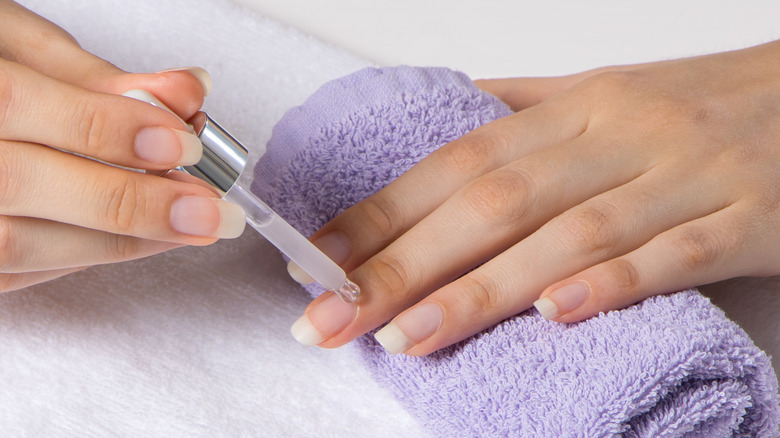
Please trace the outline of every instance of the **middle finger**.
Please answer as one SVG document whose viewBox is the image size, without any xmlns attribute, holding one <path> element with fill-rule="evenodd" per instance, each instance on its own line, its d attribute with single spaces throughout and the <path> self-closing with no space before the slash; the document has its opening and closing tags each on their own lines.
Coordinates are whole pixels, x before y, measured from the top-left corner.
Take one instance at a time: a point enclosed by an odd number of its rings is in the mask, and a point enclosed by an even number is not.
<svg viewBox="0 0 780 438">
<path fill-rule="evenodd" d="M 480 127 L 458 139 L 441 147 L 377 193 L 352 207 L 333 220 L 312 236 L 314 242 L 322 238 L 326 241 L 338 240 L 340 246 L 347 247 L 349 254 L 339 262 L 348 272 L 360 265 L 437 208 L 462 187 L 474 179 L 545 147 L 572 139 L 582 134 L 588 124 L 584 108 L 578 108 L 575 100 L 552 98 L 544 103 Z M 330 239 L 329 234 L 340 239 Z"/>
<path fill-rule="evenodd" d="M 0 215 L 32 217 L 57 221 L 92 229 L 155 240 L 200 245 L 212 243 L 216 238 L 235 237 L 241 234 L 245 224 L 244 212 L 239 206 L 220 200 L 214 192 L 205 187 L 118 168 L 35 144 L 0 141 Z"/>
</svg>

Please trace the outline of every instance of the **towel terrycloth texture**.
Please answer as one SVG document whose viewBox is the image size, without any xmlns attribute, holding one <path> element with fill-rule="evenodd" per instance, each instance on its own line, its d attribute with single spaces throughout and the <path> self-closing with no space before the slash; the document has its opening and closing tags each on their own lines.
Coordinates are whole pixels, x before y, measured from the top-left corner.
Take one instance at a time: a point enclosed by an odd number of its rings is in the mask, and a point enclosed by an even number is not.
<svg viewBox="0 0 780 438">
<path fill-rule="evenodd" d="M 361 337 L 356 344 L 377 380 L 390 387 L 406 408 L 437 436 L 494 436 L 589 437 L 606 436 L 659 437 L 772 436 L 778 432 L 778 384 L 768 359 L 737 325 L 695 290 L 651 298 L 629 308 L 604 314 L 581 323 L 565 325 L 546 321 L 531 310 L 452 347 L 423 358 L 389 355 L 369 336 Z M 400 67 L 363 70 L 325 85 L 303 105 L 288 112 L 275 128 L 265 156 L 257 164 L 253 190 L 302 232 L 309 235 L 346 208 L 378 190 L 435 149 L 482 124 L 511 113 L 503 103 L 477 89 L 466 76 L 445 69 Z M 323 292 L 317 286 L 308 286 L 312 296 Z"/>
</svg>

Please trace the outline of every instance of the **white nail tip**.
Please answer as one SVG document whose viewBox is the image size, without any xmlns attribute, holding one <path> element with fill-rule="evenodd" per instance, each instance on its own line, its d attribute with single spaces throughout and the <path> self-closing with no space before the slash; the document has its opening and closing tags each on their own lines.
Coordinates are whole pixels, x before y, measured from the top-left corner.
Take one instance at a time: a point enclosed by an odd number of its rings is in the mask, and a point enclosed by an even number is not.
<svg viewBox="0 0 780 438">
<path fill-rule="evenodd" d="M 303 285 L 311 283 L 315 280 L 305 272 L 302 268 L 292 261 L 287 263 L 287 270 L 291 278 L 297 282 Z"/>
<path fill-rule="evenodd" d="M 397 325 L 391 322 L 375 334 L 374 337 L 385 350 L 392 354 L 399 354 L 404 352 L 413 347 L 415 343 L 409 339 Z"/>
<path fill-rule="evenodd" d="M 313 326 L 306 315 L 303 315 L 291 326 L 290 331 L 293 337 L 300 343 L 307 346 L 311 346 L 316 345 L 324 341 L 324 338 L 320 332 L 316 329 Z"/>
<path fill-rule="evenodd" d="M 553 301 L 546 297 L 544 297 L 534 302 L 534 305 L 544 319 L 555 319 L 558 315 L 558 307 Z"/>
<path fill-rule="evenodd" d="M 220 224 L 217 229 L 214 237 L 221 238 L 235 238 L 240 236 L 244 231 L 246 224 L 246 216 L 244 210 L 236 204 L 224 201 L 216 201 L 220 214 Z"/>
</svg>

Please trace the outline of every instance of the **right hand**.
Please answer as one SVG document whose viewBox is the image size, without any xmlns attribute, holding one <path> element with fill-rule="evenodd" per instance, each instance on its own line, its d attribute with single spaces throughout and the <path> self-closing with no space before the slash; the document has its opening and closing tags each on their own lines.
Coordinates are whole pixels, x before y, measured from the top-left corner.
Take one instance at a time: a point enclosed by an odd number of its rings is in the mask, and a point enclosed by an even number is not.
<svg viewBox="0 0 780 438">
<path fill-rule="evenodd" d="M 216 192 L 195 178 L 177 172 L 161 177 L 116 167 L 121 166 L 158 172 L 199 161 L 203 146 L 175 116 L 163 110 L 117 94 L 136 88 L 150 91 L 186 121 L 199 109 L 211 83 L 205 70 L 192 68 L 149 74 L 130 74 L 87 52 L 65 31 L 13 2 L 0 0 L 0 119 L 0 293 L 46 281 L 92 265 L 136 259 L 185 245 L 206 245 L 224 237 L 236 237 L 244 228 L 244 213 L 238 206 L 220 200 Z"/>
</svg>

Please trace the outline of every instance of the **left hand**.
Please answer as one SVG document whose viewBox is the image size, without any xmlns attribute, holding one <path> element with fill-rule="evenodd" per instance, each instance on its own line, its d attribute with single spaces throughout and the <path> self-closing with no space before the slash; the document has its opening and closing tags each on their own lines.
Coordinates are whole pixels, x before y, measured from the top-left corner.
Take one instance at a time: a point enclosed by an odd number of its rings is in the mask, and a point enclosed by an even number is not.
<svg viewBox="0 0 780 438">
<path fill-rule="evenodd" d="M 478 85 L 498 95 L 519 112 L 481 127 L 438 150 L 384 189 L 341 214 L 311 238 L 339 262 L 363 291 L 355 304 L 341 303 L 331 292 L 315 299 L 298 323 L 294 334 L 306 343 L 335 348 L 392 319 L 375 337 L 391 352 L 422 356 L 454 343 L 536 305 L 544 317 L 568 324 L 637 302 L 649 296 L 738 276 L 780 275 L 780 41 L 738 51 L 637 66 L 603 69 L 562 78 L 485 81 Z"/>
</svg>

